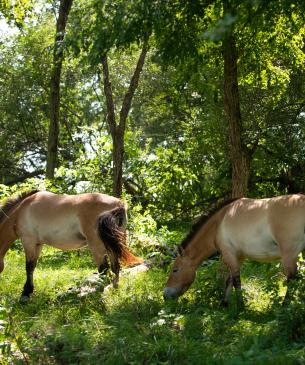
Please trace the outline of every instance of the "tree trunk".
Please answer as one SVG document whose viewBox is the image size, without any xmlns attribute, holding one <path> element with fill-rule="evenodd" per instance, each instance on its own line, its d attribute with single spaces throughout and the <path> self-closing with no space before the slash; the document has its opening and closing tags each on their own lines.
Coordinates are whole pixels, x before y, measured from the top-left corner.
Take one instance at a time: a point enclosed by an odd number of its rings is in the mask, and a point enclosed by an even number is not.
<svg viewBox="0 0 305 365">
<path fill-rule="evenodd" d="M 123 134 L 119 132 L 115 136 L 113 140 L 113 195 L 117 197 L 121 197 L 122 196 L 123 184 L 123 161 L 125 149 L 124 148 L 124 132 Z"/>
<path fill-rule="evenodd" d="M 60 4 L 58 17 L 56 25 L 56 31 L 53 55 L 53 64 L 51 72 L 50 91 L 50 118 L 48 140 L 47 162 L 46 171 L 46 177 L 49 179 L 54 179 L 54 172 L 57 165 L 59 130 L 59 119 L 60 97 L 60 84 L 62 65 L 64 55 L 63 54 L 63 41 L 68 17 L 72 4 L 72 0 L 61 0 Z"/>
<path fill-rule="evenodd" d="M 148 49 L 146 42 L 143 47 L 134 72 L 130 82 L 128 90 L 124 97 L 120 113 L 119 123 L 117 125 L 115 114 L 115 110 L 111 85 L 109 75 L 107 56 L 102 56 L 102 61 L 104 81 L 104 91 L 106 99 L 107 109 L 107 120 L 113 142 L 113 195 L 117 197 L 121 197 L 123 188 L 123 173 L 124 145 L 124 138 L 127 118 L 130 110 L 132 99 L 138 85 L 139 79 L 145 60 Z"/>
<path fill-rule="evenodd" d="M 237 63 L 237 54 L 235 40 L 232 31 L 229 31 L 223 42 L 224 66 L 224 102 L 225 112 L 227 116 L 229 125 L 230 144 L 232 173 L 232 197 L 242 197 L 247 195 L 250 169 L 250 154 L 243 142 L 242 137 L 242 121 L 240 107 L 240 102 L 238 86 Z M 225 0 L 224 5 L 227 3 Z"/>
</svg>

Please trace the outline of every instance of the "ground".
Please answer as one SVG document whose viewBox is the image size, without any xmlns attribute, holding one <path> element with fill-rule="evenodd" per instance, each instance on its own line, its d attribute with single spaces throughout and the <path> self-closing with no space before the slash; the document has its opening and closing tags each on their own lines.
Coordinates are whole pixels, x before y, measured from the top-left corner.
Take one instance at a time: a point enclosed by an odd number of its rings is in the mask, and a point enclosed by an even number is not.
<svg viewBox="0 0 305 365">
<path fill-rule="evenodd" d="M 112 288 L 102 291 L 108 280 L 99 282 L 95 291 L 85 288 L 90 286 L 86 280 L 96 270 L 87 251 L 68 253 L 46 248 L 35 272 L 35 293 L 27 303 L 18 303 L 25 277 L 23 252 L 17 249 L 9 251 L 5 261 L 6 267 L 0 278 L 0 306 L 5 307 L 6 345 L 3 349 L 0 364 L 87 364 L 209 364 L 265 364 L 305 364 L 304 338 L 305 334 L 303 297 L 297 289 L 295 299 L 288 305 L 282 307 L 281 302 L 285 289 L 278 265 L 261 265 L 250 263 L 245 264 L 242 275 L 246 307 L 243 311 L 237 308 L 234 295 L 228 309 L 219 305 L 222 292 L 221 265 L 216 261 L 210 262 L 199 269 L 195 282 L 186 294 L 177 301 L 164 302 L 162 292 L 170 268 L 154 267 L 148 271 L 135 274 L 123 274 L 118 291 Z"/>
</svg>

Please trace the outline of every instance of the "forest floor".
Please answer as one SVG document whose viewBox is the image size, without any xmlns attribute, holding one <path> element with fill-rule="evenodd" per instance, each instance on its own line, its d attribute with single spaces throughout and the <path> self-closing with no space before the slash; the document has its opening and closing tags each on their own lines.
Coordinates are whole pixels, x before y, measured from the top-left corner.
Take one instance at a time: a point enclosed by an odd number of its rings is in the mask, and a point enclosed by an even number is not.
<svg viewBox="0 0 305 365">
<path fill-rule="evenodd" d="M 162 292 L 170 268 L 155 268 L 135 274 L 123 273 L 117 290 L 110 288 L 103 290 L 103 282 L 96 291 L 93 285 L 83 284 L 95 269 L 88 251 L 66 253 L 45 247 L 34 275 L 35 291 L 29 302 L 21 304 L 19 298 L 25 280 L 24 257 L 23 252 L 17 249 L 10 250 L 5 259 L 5 269 L 0 278 L 0 306 L 6 317 L 6 345 L 0 354 L 0 364 L 51 364 L 82 364 L 86 365 L 105 364 L 224 364 L 228 365 L 249 364 L 305 364 L 305 347 L 304 290 L 296 290 L 295 299 L 285 307 L 281 305 L 285 289 L 281 284 L 284 278 L 278 265 L 263 265 L 248 263 L 243 266 L 242 277 L 246 306 L 244 310 L 239 310 L 233 295 L 229 308 L 224 308 L 219 305 L 223 289 L 220 280 L 221 267 L 218 261 L 212 261 L 200 268 L 196 279 L 189 291 L 177 301 L 164 302 Z"/>
</svg>

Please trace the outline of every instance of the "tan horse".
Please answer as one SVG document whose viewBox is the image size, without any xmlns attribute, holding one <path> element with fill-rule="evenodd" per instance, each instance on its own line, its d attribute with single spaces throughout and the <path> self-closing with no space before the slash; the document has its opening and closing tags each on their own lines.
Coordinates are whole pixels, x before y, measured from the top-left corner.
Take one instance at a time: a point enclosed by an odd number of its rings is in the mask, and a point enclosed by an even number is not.
<svg viewBox="0 0 305 365">
<path fill-rule="evenodd" d="M 164 291 L 165 299 L 178 297 L 184 293 L 195 279 L 196 271 L 200 264 L 215 253 L 220 252 L 223 261 L 229 270 L 230 275 L 226 283 L 225 295 L 223 304 L 227 305 L 233 285 L 236 290 L 241 290 L 240 273 L 240 268 L 244 259 L 248 259 L 263 262 L 269 262 L 281 259 L 288 282 L 295 277 L 297 270 L 297 259 L 299 254 L 305 247 L 305 195 L 297 194 L 264 199 L 252 199 L 244 198 L 232 201 L 206 217 L 202 217 L 179 247 L 179 253 L 175 261 Z"/>
<path fill-rule="evenodd" d="M 126 245 L 126 238 L 124 226 L 126 222 L 126 208 L 121 200 L 104 194 L 92 193 L 73 195 L 59 195 L 48 192 L 31 191 L 20 195 L 15 199 L 8 200 L 0 210 L 0 274 L 4 268 L 4 257 L 8 249 L 17 238 L 21 239 L 25 251 L 27 279 L 23 291 L 22 296 L 28 297 L 33 291 L 33 274 L 43 243 L 64 250 L 72 250 L 81 248 L 88 245 L 100 273 L 108 268 L 107 256 L 109 256 L 112 270 L 115 274 L 114 286 L 117 286 L 121 261 L 129 267 L 144 261 L 135 256 L 129 251 Z"/>
</svg>

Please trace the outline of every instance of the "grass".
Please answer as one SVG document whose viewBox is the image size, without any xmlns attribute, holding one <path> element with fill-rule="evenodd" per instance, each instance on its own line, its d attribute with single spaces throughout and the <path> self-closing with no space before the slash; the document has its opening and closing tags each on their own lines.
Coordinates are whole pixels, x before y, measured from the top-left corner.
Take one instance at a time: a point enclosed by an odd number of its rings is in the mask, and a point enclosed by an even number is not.
<svg viewBox="0 0 305 365">
<path fill-rule="evenodd" d="M 219 262 L 214 262 L 201 268 L 191 289 L 177 301 L 164 302 L 162 292 L 167 276 L 166 270 L 155 268 L 143 273 L 122 276 L 119 289 L 93 292 L 80 297 L 78 291 L 68 291 L 72 287 L 79 287 L 81 282 L 95 270 L 89 252 L 65 253 L 48 248 L 43 254 L 35 272 L 35 293 L 27 304 L 19 304 L 19 297 L 25 280 L 24 259 L 22 252 L 11 250 L 6 257 L 6 267 L 0 278 L 0 304 L 9 310 L 9 327 L 7 336 L 12 348 L 1 357 L 0 364 L 63 364 L 67 365 L 80 364 L 135 364 L 233 364 L 305 364 L 304 340 L 305 336 L 304 305 L 301 290 L 296 294 L 296 298 L 290 305 L 283 307 L 278 304 L 284 289 L 277 285 L 282 278 L 277 267 L 247 263 L 243 271 L 243 281 L 247 306 L 245 310 L 238 311 L 233 297 L 229 309 L 218 306 L 222 292 L 219 277 Z"/>
</svg>

